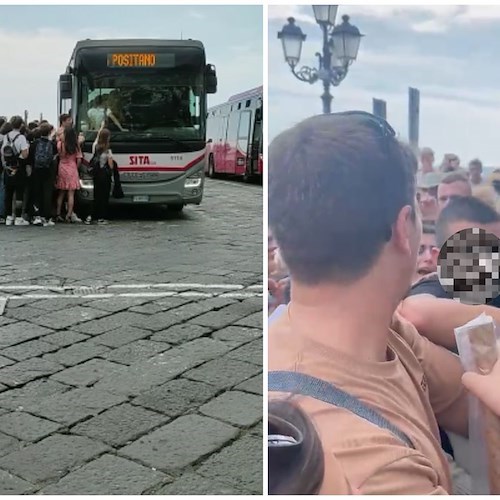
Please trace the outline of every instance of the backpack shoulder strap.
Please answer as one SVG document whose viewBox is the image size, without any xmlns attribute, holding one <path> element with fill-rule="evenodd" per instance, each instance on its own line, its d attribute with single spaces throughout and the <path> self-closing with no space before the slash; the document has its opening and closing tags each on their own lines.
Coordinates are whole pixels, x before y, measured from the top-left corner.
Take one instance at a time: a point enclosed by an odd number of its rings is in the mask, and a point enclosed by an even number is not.
<svg viewBox="0 0 500 500">
<path fill-rule="evenodd" d="M 410 438 L 376 411 L 366 405 L 357 398 L 336 387 L 332 384 L 325 381 L 302 373 L 289 371 L 272 371 L 268 373 L 268 391 L 283 392 L 304 395 L 347 410 L 377 426 L 390 432 L 400 440 L 407 446 L 414 449 L 414 446 Z"/>
</svg>

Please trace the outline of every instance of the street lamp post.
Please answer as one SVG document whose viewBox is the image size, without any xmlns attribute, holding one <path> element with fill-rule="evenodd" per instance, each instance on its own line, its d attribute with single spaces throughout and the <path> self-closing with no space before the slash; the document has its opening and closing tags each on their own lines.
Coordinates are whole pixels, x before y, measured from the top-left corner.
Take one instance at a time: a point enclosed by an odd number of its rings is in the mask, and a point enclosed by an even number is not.
<svg viewBox="0 0 500 500">
<path fill-rule="evenodd" d="M 346 76 L 350 65 L 356 60 L 362 35 L 358 29 L 349 23 L 349 16 L 343 15 L 341 24 L 335 26 L 335 21 L 338 5 L 313 5 L 315 18 L 323 33 L 323 44 L 322 53 L 316 53 L 319 62 L 318 68 L 306 66 L 296 69 L 301 57 L 302 44 L 306 40 L 306 36 L 295 22 L 293 17 L 288 18 L 288 22 L 278 34 L 278 38 L 282 43 L 285 60 L 289 65 L 294 76 L 301 81 L 312 84 L 319 80 L 322 80 L 324 92 L 321 97 L 323 105 L 323 114 L 331 113 L 331 106 L 332 96 L 330 92 L 331 85 L 338 86 Z"/>
</svg>

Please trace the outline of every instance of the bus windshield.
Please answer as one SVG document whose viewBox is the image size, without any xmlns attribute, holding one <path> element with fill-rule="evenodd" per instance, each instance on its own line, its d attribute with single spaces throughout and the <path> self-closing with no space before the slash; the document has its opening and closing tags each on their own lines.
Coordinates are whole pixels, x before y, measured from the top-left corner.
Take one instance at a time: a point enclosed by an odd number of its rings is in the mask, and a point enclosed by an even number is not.
<svg viewBox="0 0 500 500">
<path fill-rule="evenodd" d="M 205 105 L 203 64 L 185 64 L 159 68 L 111 68 L 82 59 L 78 69 L 78 98 L 77 121 L 79 131 L 84 133 L 86 140 L 94 140 L 98 130 L 103 122 L 112 132 L 114 140 L 133 141 L 171 139 L 175 141 L 198 141 L 204 139 L 205 129 L 204 111 Z"/>
</svg>

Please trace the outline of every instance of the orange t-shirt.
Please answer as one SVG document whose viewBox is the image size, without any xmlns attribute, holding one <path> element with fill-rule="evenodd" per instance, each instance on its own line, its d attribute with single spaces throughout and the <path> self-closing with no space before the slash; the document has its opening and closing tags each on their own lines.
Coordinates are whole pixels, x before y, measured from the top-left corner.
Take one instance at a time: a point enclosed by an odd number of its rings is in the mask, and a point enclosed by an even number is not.
<svg viewBox="0 0 500 500">
<path fill-rule="evenodd" d="M 338 490 L 338 466 L 329 471 L 332 455 L 345 474 L 341 484 L 346 480 L 352 489 L 362 494 L 446 494 L 451 492 L 449 464 L 441 448 L 437 420 L 443 427 L 466 433 L 468 416 L 467 395 L 461 383 L 462 369 L 458 357 L 420 336 L 413 326 L 395 313 L 390 332 L 388 346 L 388 361 L 380 363 L 362 361 L 314 341 L 293 331 L 286 312 L 269 327 L 269 370 L 288 370 L 301 372 L 330 382 L 372 407 L 410 438 L 415 448 L 409 448 L 389 431 L 381 428 L 344 409 L 304 396 L 295 396 L 298 403 L 312 419 L 321 438 L 325 455 L 325 477 L 320 494 L 340 494 L 346 492 Z M 276 393 L 270 393 L 270 398 L 281 396 Z"/>
</svg>

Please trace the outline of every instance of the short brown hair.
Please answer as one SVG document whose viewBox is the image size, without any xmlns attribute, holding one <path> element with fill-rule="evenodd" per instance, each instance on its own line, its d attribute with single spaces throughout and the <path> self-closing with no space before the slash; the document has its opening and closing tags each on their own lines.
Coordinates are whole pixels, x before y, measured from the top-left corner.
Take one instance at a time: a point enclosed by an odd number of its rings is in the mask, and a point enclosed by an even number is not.
<svg viewBox="0 0 500 500">
<path fill-rule="evenodd" d="M 472 166 L 476 166 L 480 168 L 482 171 L 483 166 L 482 162 L 477 158 L 472 160 L 469 163 L 469 167 Z"/>
<path fill-rule="evenodd" d="M 414 154 L 394 137 L 383 133 L 375 116 L 355 113 L 314 116 L 285 131 L 272 142 L 269 149 L 269 223 L 293 278 L 303 283 L 314 284 L 330 280 L 341 282 L 352 282 L 364 276 L 371 268 L 386 242 L 391 238 L 393 225 L 404 205 L 415 206 L 415 174 L 417 162 Z"/>
<path fill-rule="evenodd" d="M 43 137 L 48 137 L 52 130 L 52 126 L 47 122 L 48 123 L 42 123 L 39 127 L 40 136 Z"/>
<path fill-rule="evenodd" d="M 72 117 L 68 114 L 64 113 L 60 115 L 59 120 L 59 125 L 62 126 L 65 121 L 69 118 L 71 118 Z"/>
</svg>

